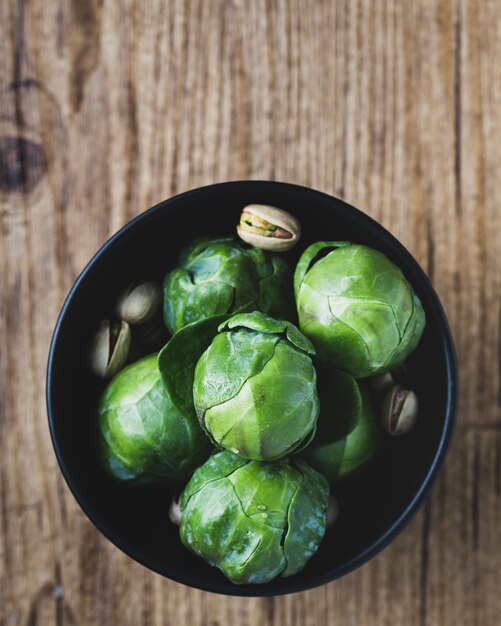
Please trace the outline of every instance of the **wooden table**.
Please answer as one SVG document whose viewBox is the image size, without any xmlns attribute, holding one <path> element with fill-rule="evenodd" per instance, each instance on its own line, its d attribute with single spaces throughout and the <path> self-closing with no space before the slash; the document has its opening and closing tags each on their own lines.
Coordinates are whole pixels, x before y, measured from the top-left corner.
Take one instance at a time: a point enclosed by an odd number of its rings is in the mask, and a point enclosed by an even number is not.
<svg viewBox="0 0 501 626">
<path fill-rule="evenodd" d="M 129 1 L 0 0 L 0 296 L 0 626 L 139 625 L 316 625 L 495 626 L 501 623 L 501 87 L 501 5 L 498 0 L 274 1 L 241 0 Z M 56 464 L 47 429 L 44 390 L 48 345 L 58 311 L 75 277 L 98 247 L 125 222 L 151 205 L 178 192 L 217 181 L 247 178 L 292 181 L 342 197 L 383 223 L 410 249 L 430 275 L 446 308 L 457 343 L 461 371 L 460 416 L 452 452 L 432 496 L 407 529 L 379 557 L 344 579 L 307 593 L 272 599 L 228 598 L 192 590 L 151 573 L 118 551 L 94 529 L 69 493 Z"/>
</svg>

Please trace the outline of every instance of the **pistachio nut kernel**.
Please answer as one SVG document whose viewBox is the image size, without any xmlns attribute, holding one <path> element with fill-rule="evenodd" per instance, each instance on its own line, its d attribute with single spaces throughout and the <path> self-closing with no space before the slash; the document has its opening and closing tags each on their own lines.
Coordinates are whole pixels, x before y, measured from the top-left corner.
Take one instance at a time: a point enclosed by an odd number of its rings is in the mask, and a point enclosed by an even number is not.
<svg viewBox="0 0 501 626">
<path fill-rule="evenodd" d="M 160 288 L 155 282 L 149 281 L 150 282 L 136 283 L 132 284 L 120 297 L 117 304 L 117 313 L 120 318 L 131 324 L 136 325 L 143 324 L 151 319 L 159 311 L 162 301 L 162 293 Z"/>
<path fill-rule="evenodd" d="M 111 322 L 108 320 L 103 320 L 99 326 L 91 345 L 90 358 L 90 365 L 93 372 L 97 375 L 103 378 L 108 379 L 114 376 L 126 364 L 130 349 L 131 341 L 131 333 L 129 325 L 126 321 L 118 322 Z"/>
<path fill-rule="evenodd" d="M 389 389 L 383 401 L 381 418 L 383 426 L 388 433 L 392 435 L 402 435 L 408 433 L 412 428 L 416 422 L 418 414 L 418 399 L 416 394 L 412 391 L 400 385 L 396 385 Z"/>
<path fill-rule="evenodd" d="M 261 249 L 278 252 L 288 250 L 295 246 L 301 235 L 301 229 L 298 220 L 286 211 L 272 206 L 256 204 L 252 204 L 245 207 L 242 212 L 239 225 L 237 227 L 237 232 L 241 239 L 247 243 Z"/>
</svg>

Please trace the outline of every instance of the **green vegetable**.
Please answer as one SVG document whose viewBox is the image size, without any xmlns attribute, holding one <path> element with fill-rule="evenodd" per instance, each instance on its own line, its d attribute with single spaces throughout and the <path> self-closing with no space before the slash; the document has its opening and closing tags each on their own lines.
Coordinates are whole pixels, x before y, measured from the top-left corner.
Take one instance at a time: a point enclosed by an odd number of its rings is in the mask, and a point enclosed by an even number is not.
<svg viewBox="0 0 501 626">
<path fill-rule="evenodd" d="M 315 344 L 319 358 L 330 364 L 346 371 L 356 378 L 366 377 L 388 369 L 402 362 L 417 346 L 425 325 L 425 315 L 420 301 L 401 271 L 385 255 L 369 247 L 342 242 L 318 242 L 305 250 L 296 268 L 294 283 L 300 330 Z M 332 251 L 320 258 L 328 250 Z"/>
<path fill-rule="evenodd" d="M 314 434 L 319 410 L 319 403 L 316 385 L 316 373 L 310 356 L 315 351 L 308 339 L 290 322 L 278 321 L 262 313 L 254 312 L 234 316 L 219 326 L 220 331 L 198 361 L 195 371 L 193 394 L 196 411 L 202 426 L 217 445 L 229 449 L 245 458 L 271 461 L 296 451 L 308 444 Z"/>
<path fill-rule="evenodd" d="M 269 463 L 246 460 L 228 451 L 223 451 L 213 456 L 201 467 L 195 471 L 182 496 L 180 535 L 185 546 L 214 566 L 220 569 L 229 580 L 237 584 L 267 582 L 278 576 L 290 576 L 300 571 L 317 550 L 325 532 L 328 496 L 328 485 L 326 480 L 299 458 Z"/>
<path fill-rule="evenodd" d="M 172 334 L 189 324 L 216 315 L 258 310 L 280 317 L 289 317 L 294 310 L 291 294 L 292 284 L 292 276 L 288 265 L 283 257 L 253 248 L 244 247 L 230 238 L 225 239 L 201 239 L 190 246 L 181 253 L 178 267 L 167 274 L 164 283 L 164 320 Z"/>
<path fill-rule="evenodd" d="M 230 316 L 218 315 L 185 326 L 174 335 L 159 353 L 158 358 L 158 365 L 163 382 L 174 405 L 182 414 L 193 416 L 193 420 L 197 420 L 193 399 L 193 390 L 195 366 L 203 352 L 207 349 L 218 332 L 218 327 Z"/>
<path fill-rule="evenodd" d="M 320 413 L 317 425 L 317 430 L 314 441 L 318 444 L 319 441 L 331 442 L 347 435 L 355 428 L 362 406 L 362 394 L 358 383 L 352 376 L 340 370 L 317 363 L 316 367 L 318 379 L 317 385 L 320 403 Z"/>
<path fill-rule="evenodd" d="M 174 405 L 168 392 L 162 382 L 157 365 L 157 355 L 153 354 L 142 359 L 122 370 L 106 387 L 99 404 L 99 424 L 102 437 L 101 446 L 103 462 L 110 473 L 118 479 L 127 481 L 150 482 L 161 480 L 180 482 L 187 478 L 195 468 L 207 458 L 211 447 L 208 439 L 200 428 L 195 416 L 180 412 Z"/>
<path fill-rule="evenodd" d="M 361 399 L 360 407 L 356 414 L 354 426 L 347 435 L 339 438 L 339 429 L 336 424 L 335 416 L 322 412 L 319 419 L 318 435 L 309 447 L 303 451 L 301 456 L 315 469 L 322 474 L 331 482 L 350 475 L 364 467 L 376 454 L 382 444 L 381 428 L 372 410 L 369 398 L 365 390 L 360 389 L 354 398 L 358 395 Z M 350 403 L 346 402 L 343 407 L 355 406 L 355 401 Z M 346 415 L 340 414 L 337 418 L 344 422 Z M 347 387 L 344 392 L 347 398 L 350 393 Z"/>
</svg>

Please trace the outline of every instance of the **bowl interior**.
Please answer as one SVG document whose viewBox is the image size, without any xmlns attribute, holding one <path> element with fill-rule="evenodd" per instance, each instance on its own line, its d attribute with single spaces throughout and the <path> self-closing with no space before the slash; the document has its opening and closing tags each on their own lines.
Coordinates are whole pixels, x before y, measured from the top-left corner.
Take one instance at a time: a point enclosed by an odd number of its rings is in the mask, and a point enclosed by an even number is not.
<svg viewBox="0 0 501 626">
<path fill-rule="evenodd" d="M 271 182 L 240 182 L 212 186 L 189 192 L 160 204 L 127 225 L 102 248 L 81 274 L 67 299 L 55 330 L 49 361 L 47 393 L 50 427 L 57 456 L 68 484 L 85 512 L 101 531 L 126 553 L 159 573 L 184 583 L 208 590 L 239 595 L 269 595 L 304 590 L 340 576 L 369 558 L 388 543 L 411 517 L 427 493 L 445 456 L 451 435 L 455 409 L 456 368 L 453 344 L 441 306 L 427 278 L 409 253 L 376 222 L 339 200 L 305 188 Z M 402 269 L 421 299 L 427 316 L 427 326 L 419 347 L 409 359 L 411 379 L 420 401 L 420 419 L 412 434 L 401 438 L 386 438 L 384 451 L 367 471 L 334 486 L 332 490 L 339 502 L 341 514 L 335 528 L 327 532 L 320 549 L 302 572 L 290 578 L 281 578 L 262 586 L 234 586 L 220 573 L 187 551 L 180 542 L 177 529 L 168 521 L 168 508 L 175 489 L 162 485 L 134 487 L 121 485 L 108 477 L 101 468 L 96 451 L 97 429 L 96 405 L 104 385 L 89 372 L 87 362 L 88 339 L 100 320 L 113 314 L 113 306 L 118 294 L 133 278 L 150 277 L 160 280 L 174 266 L 181 247 L 193 237 L 204 235 L 225 235 L 233 232 L 242 207 L 251 202 L 272 204 L 289 210 L 300 219 L 303 229 L 303 238 L 291 261 L 309 244 L 320 239 L 347 240 L 367 244 L 382 251 Z"/>
</svg>

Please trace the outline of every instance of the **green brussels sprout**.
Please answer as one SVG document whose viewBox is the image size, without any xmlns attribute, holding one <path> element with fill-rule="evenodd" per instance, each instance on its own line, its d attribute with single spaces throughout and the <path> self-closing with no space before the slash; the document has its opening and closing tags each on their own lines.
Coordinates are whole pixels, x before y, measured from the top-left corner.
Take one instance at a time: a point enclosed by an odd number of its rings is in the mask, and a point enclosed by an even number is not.
<svg viewBox="0 0 501 626">
<path fill-rule="evenodd" d="M 416 348 L 425 326 L 425 315 L 420 301 L 401 271 L 385 255 L 369 247 L 342 242 L 318 242 L 305 250 L 297 266 L 294 279 L 294 285 L 300 330 L 314 343 L 320 359 L 349 373 L 356 378 L 366 377 L 388 369 L 400 363 Z M 319 258 L 326 249 L 331 251 Z"/>
<path fill-rule="evenodd" d="M 104 391 L 99 404 L 99 424 L 102 437 L 101 444 L 102 458 L 105 466 L 116 479 L 145 483 L 163 480 L 180 482 L 187 478 L 195 468 L 208 457 L 211 447 L 209 440 L 200 428 L 195 415 L 181 413 L 174 405 L 161 379 L 157 363 L 157 354 L 152 354 L 130 365 L 113 378 Z"/>
<path fill-rule="evenodd" d="M 308 444 L 314 434 L 319 410 L 319 403 L 316 386 L 316 372 L 310 356 L 315 351 L 308 339 L 290 322 L 276 320 L 260 312 L 237 314 L 219 326 L 219 333 L 197 363 L 194 377 L 193 398 L 200 423 L 209 436 L 218 446 L 229 449 L 245 458 L 271 461 L 296 451 Z"/>
<path fill-rule="evenodd" d="M 180 534 L 183 544 L 210 564 L 220 569 L 231 582 L 238 584 L 268 582 L 279 575 L 286 577 L 297 573 L 316 552 L 325 532 L 329 489 L 327 480 L 297 457 L 272 463 L 246 460 L 228 451 L 224 451 L 211 456 L 203 466 L 195 471 L 182 496 Z"/>
<path fill-rule="evenodd" d="M 283 256 L 275 254 L 256 248 L 247 248 L 247 253 L 253 260 L 259 282 L 259 294 L 256 306 L 249 307 L 248 311 L 258 310 L 280 319 L 296 318 L 293 294 L 293 277 L 289 266 Z"/>
<path fill-rule="evenodd" d="M 317 423 L 317 429 L 313 443 L 317 444 L 321 441 L 327 443 L 343 438 L 351 432 L 356 426 L 362 406 L 362 395 L 360 387 L 356 380 L 344 371 L 316 362 L 317 386 L 320 404 L 320 413 Z"/>
<path fill-rule="evenodd" d="M 351 431 L 339 438 L 339 428 L 336 424 L 336 417 L 322 411 L 319 420 L 318 435 L 309 447 L 303 451 L 301 456 L 315 469 L 326 477 L 330 482 L 334 482 L 341 478 L 346 477 L 363 468 L 377 453 L 382 443 L 382 433 L 380 425 L 373 412 L 367 392 L 360 388 L 356 392 L 351 385 L 344 388 L 345 401 L 340 402 L 338 409 L 347 410 L 347 414 L 341 414 L 341 420 L 352 421 L 353 410 L 361 399 Z M 349 394 L 353 394 L 350 401 Z"/>
<path fill-rule="evenodd" d="M 164 283 L 164 320 L 172 334 L 189 324 L 216 315 L 258 310 L 280 317 L 289 317 L 294 310 L 294 304 L 292 298 L 292 274 L 284 257 L 240 245 L 231 238 L 226 239 L 203 239 L 196 242 L 182 252 L 179 259 L 179 267 L 167 274 Z"/>
</svg>

